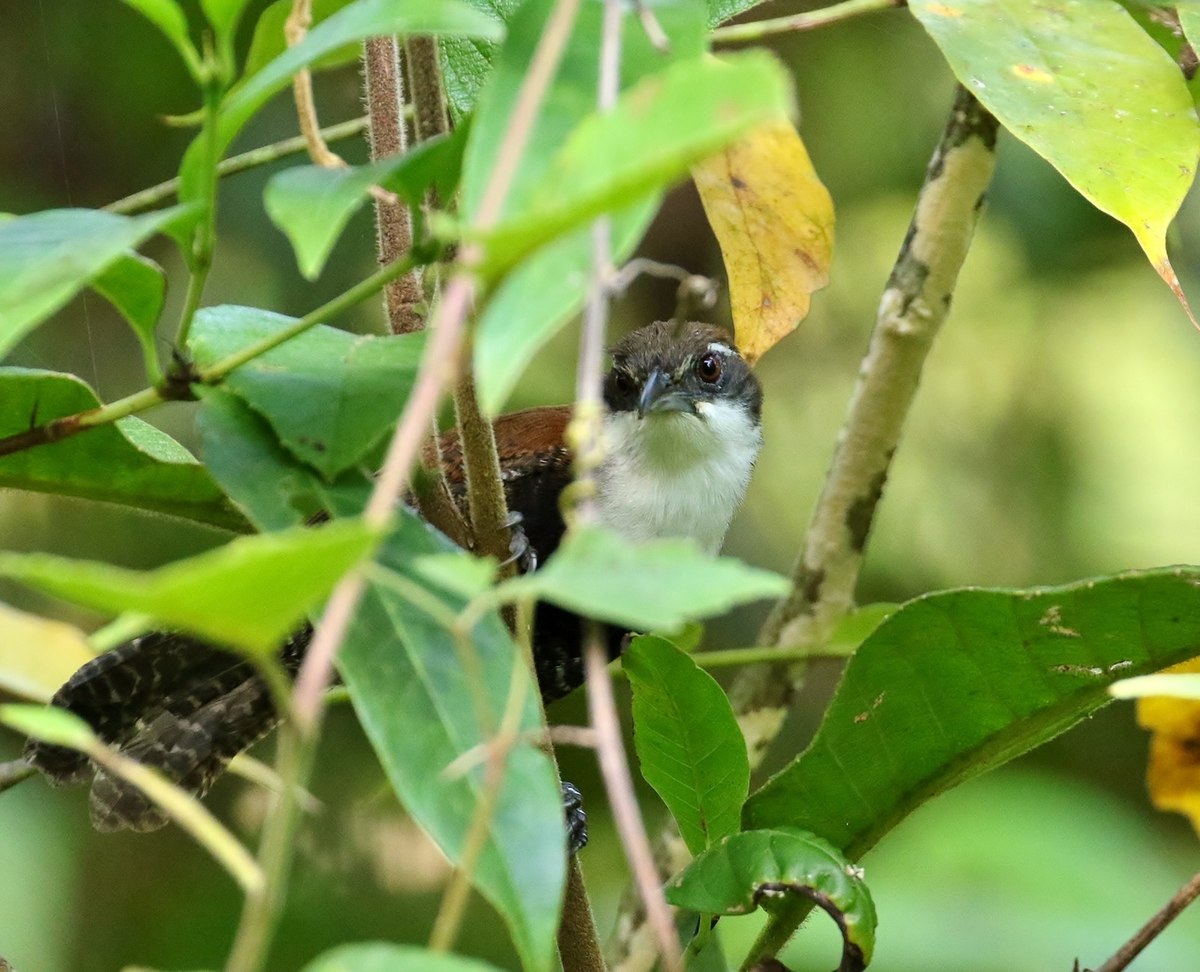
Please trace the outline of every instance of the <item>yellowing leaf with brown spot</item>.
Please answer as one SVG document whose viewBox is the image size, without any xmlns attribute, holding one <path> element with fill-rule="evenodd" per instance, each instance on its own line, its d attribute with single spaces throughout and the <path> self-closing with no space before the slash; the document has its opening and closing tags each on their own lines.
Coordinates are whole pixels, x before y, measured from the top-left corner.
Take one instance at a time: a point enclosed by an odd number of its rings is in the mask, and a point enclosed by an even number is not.
<svg viewBox="0 0 1200 972">
<path fill-rule="evenodd" d="M 1188 816 L 1196 830 L 1200 833 L 1200 702 L 1184 698 L 1161 696 L 1149 696 L 1137 700 L 1138 724 L 1152 732 L 1147 774 L 1147 786 L 1154 806 L 1159 809 L 1177 812 Z M 1175 674 L 1200 672 L 1200 657 L 1165 670 Z"/>
<path fill-rule="evenodd" d="M 94 657 L 82 632 L 71 625 L 34 616 L 0 604 L 0 690 L 33 702 L 46 702 L 60 686 L 82 665 Z"/>
<path fill-rule="evenodd" d="M 802 140 L 790 122 L 782 120 L 763 127 L 693 169 L 693 176 L 710 223 L 720 244 L 729 281 L 731 306 L 738 346 L 751 364 L 798 325 L 809 312 L 811 293 L 827 285 L 834 235 L 834 208 L 828 192 L 817 175 Z"/>
</svg>

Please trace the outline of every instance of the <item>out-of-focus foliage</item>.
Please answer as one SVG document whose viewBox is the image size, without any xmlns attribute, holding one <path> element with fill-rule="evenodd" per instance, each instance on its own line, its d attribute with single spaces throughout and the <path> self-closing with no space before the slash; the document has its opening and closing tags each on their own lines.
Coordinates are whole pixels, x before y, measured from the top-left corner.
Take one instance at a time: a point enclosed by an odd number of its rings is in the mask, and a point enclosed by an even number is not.
<svg viewBox="0 0 1200 972">
<path fill-rule="evenodd" d="M 995 189 L 944 335 L 936 348 L 876 525 L 862 599 L 902 599 L 926 589 L 964 583 L 1033 584 L 1195 558 L 1200 522 L 1194 499 L 1200 464 L 1193 446 L 1200 372 L 1197 341 L 1119 227 L 1081 202 L 1043 161 L 1006 140 Z M 1048 786 L 1016 774 L 976 784 L 917 815 L 866 861 L 883 916 L 881 947 L 893 969 L 927 969 L 931 939 L 942 943 L 946 965 L 975 972 L 1100 958 L 1178 884 L 1182 828 L 1134 816 L 1144 744 L 1123 713 L 1113 712 L 1037 757 L 1060 775 Z M 807 326 L 765 359 L 767 447 L 729 547 L 757 564 L 783 570 L 793 555 L 820 480 L 873 314 L 949 99 L 950 76 L 928 38 L 905 14 L 777 42 L 798 77 L 804 137 L 840 208 L 840 236 L 831 288 L 816 296 Z M 120 5 L 25 5 L 6 15 L 0 206 L 13 211 L 102 203 L 168 176 L 189 136 L 153 120 L 196 107 L 186 73 L 154 28 Z M 49 799 L 39 783 L 2 797 L 11 838 L 0 844 L 4 881 L 0 954 L 33 956 L 21 970 L 108 970 L 130 961 L 173 967 L 219 966 L 238 904 L 225 881 L 184 838 L 171 832 L 115 844 L 86 833 L 81 805 Z M 428 926 L 445 868 L 377 791 L 378 768 L 352 721 L 335 716 L 316 777 L 330 813 L 303 826 L 301 858 L 273 967 L 297 969 L 336 941 L 408 937 Z M 262 219 L 260 171 L 223 185 L 222 242 L 205 302 L 233 301 L 301 314 L 372 269 L 372 237 L 367 219 L 355 216 L 320 282 L 298 277 L 286 241 Z M 36 545 L 147 566 L 201 549 L 215 539 L 204 531 L 132 513 L 100 517 L 80 499 L 0 495 L 0 531 L 13 549 Z M 143 382 L 136 340 L 109 306 L 85 294 L 17 348 L 18 364 L 77 371 L 109 401 Z M 641 252 L 715 274 L 715 249 L 691 192 L 670 198 Z M 572 341 L 549 345 L 517 386 L 519 403 L 566 400 L 573 382 Z M 619 330 L 671 312 L 674 286 L 638 281 L 617 309 Z M 468 920 L 465 948 L 508 968 L 516 961 L 481 904 Z M 1146 969 L 1178 970 L 1194 956 L 1195 927 L 1184 925 L 1145 955 Z M 329 122 L 358 112 L 356 81 L 349 71 L 319 89 L 322 117 Z M 260 797 L 227 780 L 215 794 L 249 835 L 262 817 Z M 602 826 L 594 832 L 589 876 L 614 899 L 623 876 L 598 863 L 619 858 Z M 281 100 L 246 131 L 246 146 L 292 133 L 295 121 Z M 1186 205 L 1178 229 L 1184 287 L 1195 286 L 1196 211 Z M 756 627 L 749 611 L 714 629 L 713 640 L 743 645 Z M 151 417 L 190 446 L 197 442 L 189 414 L 168 408 Z M 597 799 L 582 760 L 567 754 L 564 770 Z M 153 242 L 149 252 L 171 272 L 180 262 L 170 244 Z M 350 323 L 364 330 L 379 311 L 364 305 Z M 1074 790 L 1068 780 L 1082 774 L 1106 789 Z M 391 896 L 401 887 L 414 892 L 401 916 Z M 176 317 L 183 294 L 168 289 L 166 317 Z M 819 677 L 804 710 L 823 706 Z M 731 936 L 753 918 L 721 923 Z M 1113 871 L 1138 878 L 1115 889 Z M 246 24 L 267 4 L 249 3 Z"/>
</svg>

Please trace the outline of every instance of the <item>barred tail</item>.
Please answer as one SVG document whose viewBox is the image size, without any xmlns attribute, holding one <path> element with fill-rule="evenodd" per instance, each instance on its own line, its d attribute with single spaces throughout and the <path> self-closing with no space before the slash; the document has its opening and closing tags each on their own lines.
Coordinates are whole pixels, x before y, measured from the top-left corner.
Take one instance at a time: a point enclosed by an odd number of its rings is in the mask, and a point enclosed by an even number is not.
<svg viewBox="0 0 1200 972">
<path fill-rule="evenodd" d="M 128 642 L 84 665 L 55 695 L 51 703 L 76 714 L 90 724 L 100 738 L 129 757 L 162 772 L 171 781 L 201 797 L 234 757 L 273 729 L 278 719 L 266 684 L 250 662 L 200 640 L 174 633 L 153 632 Z M 137 788 L 95 766 L 84 754 L 31 739 L 25 749 L 26 759 L 56 786 L 91 782 L 90 807 L 92 823 L 100 831 L 127 829 L 146 832 L 162 826 L 167 819 Z M 285 644 L 280 658 L 289 675 L 296 672 L 312 631 L 306 627 Z"/>
</svg>

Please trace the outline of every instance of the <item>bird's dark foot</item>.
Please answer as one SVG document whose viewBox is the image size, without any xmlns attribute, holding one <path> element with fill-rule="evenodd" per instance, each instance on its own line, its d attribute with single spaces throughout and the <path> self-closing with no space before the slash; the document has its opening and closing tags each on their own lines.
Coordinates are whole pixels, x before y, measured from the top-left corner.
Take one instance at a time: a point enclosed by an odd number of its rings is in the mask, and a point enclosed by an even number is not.
<svg viewBox="0 0 1200 972">
<path fill-rule="evenodd" d="M 523 574 L 530 573 L 536 569 L 538 565 L 537 553 L 530 542 L 522 524 L 523 519 L 520 513 L 511 510 L 504 524 L 510 529 L 510 540 L 509 544 L 510 556 L 501 564 L 502 568 L 515 563 Z"/>
<path fill-rule="evenodd" d="M 561 785 L 564 810 L 566 822 L 568 849 L 569 855 L 573 855 L 588 844 L 587 817 L 583 807 L 582 795 L 576 786 L 569 782 L 563 781 Z"/>
</svg>

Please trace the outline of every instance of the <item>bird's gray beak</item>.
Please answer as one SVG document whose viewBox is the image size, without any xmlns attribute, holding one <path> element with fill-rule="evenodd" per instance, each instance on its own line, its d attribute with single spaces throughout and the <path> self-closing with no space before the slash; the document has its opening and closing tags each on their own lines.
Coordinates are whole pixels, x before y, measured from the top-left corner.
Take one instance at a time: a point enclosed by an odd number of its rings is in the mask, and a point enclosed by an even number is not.
<svg viewBox="0 0 1200 972">
<path fill-rule="evenodd" d="M 694 404 L 689 396 L 675 387 L 670 376 L 657 367 L 649 375 L 643 387 L 638 404 L 638 413 L 640 418 L 651 412 L 676 411 L 695 414 Z"/>
</svg>

